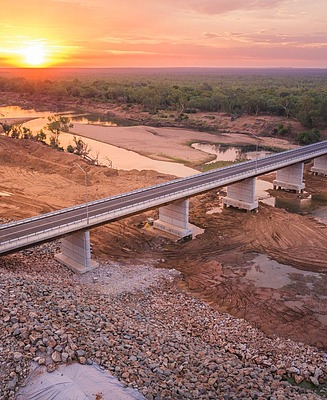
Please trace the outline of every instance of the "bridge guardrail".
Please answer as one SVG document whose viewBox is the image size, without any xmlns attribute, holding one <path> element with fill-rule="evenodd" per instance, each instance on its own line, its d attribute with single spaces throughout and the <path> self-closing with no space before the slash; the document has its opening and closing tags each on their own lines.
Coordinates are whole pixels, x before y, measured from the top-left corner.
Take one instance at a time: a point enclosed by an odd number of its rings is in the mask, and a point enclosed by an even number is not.
<svg viewBox="0 0 327 400">
<path fill-rule="evenodd" d="M 128 214 L 128 213 L 123 212 L 129 209 L 133 209 L 135 211 L 144 210 L 144 204 L 147 204 L 147 208 L 155 207 L 168 201 L 172 201 L 179 198 L 188 197 L 194 194 L 192 189 L 183 189 L 170 194 L 166 194 L 159 196 L 154 200 L 152 199 L 139 202 L 135 204 L 122 207 L 117 210 L 107 212 L 93 216 L 85 217 L 75 221 L 65 224 L 60 224 L 59 226 L 53 227 L 29 234 L 19 239 L 10 239 L 5 241 L 0 244 L 0 249 L 7 244 L 21 242 L 24 244 L 29 244 L 37 240 L 43 240 L 54 235 L 48 235 L 46 233 L 55 232 L 60 236 L 62 235 L 78 229 L 87 229 L 98 223 L 103 221 L 103 216 L 107 216 L 104 219 L 108 221 Z M 195 187 L 197 188 L 217 187 L 217 181 L 214 182 L 201 184 Z M 233 180 L 238 181 L 240 176 L 245 177 L 251 175 L 251 171 L 245 171 L 247 172 L 242 172 L 235 175 Z M 220 186 L 230 182 L 230 178 L 223 178 Z M 92 223 L 86 224 L 87 219 Z M 108 220 L 109 214 L 112 217 Z M 116 197 L 122 197 L 121 195 Z"/>
<path fill-rule="evenodd" d="M 260 169 L 260 174 L 273 171 L 295 163 L 293 161 L 302 162 L 308 159 L 321 156 L 327 154 L 327 141 L 326 148 L 303 154 L 295 155 L 288 160 L 278 161 L 268 166 L 259 166 L 260 160 L 277 157 L 277 155 L 270 156 L 248 161 L 241 165 L 253 164 L 254 168 L 243 172 L 239 172 L 232 177 L 225 177 L 220 179 L 218 184 L 217 181 L 198 184 L 192 188 L 177 190 L 176 192 L 159 196 L 154 199 L 145 200 L 132 205 L 128 205 L 115 210 L 92 216 L 85 217 L 69 223 L 53 227 L 29 234 L 18 239 L 9 239 L 0 243 L 0 253 L 2 248 L 6 244 L 21 242 L 28 244 L 35 243 L 38 239 L 43 240 L 48 238 L 62 236 L 76 230 L 89 229 L 100 222 L 112 220 L 129 214 L 124 211 L 133 208 L 133 212 L 142 211 L 146 209 L 158 206 L 165 203 L 200 193 L 203 189 L 207 190 L 228 184 L 231 184 L 243 179 L 256 176 Z M 206 173 L 200 173 L 188 177 L 176 179 L 171 181 L 126 193 L 121 194 L 75 206 L 34 217 L 28 218 L 14 223 L 4 224 L 0 226 L 0 230 L 19 223 L 23 224 L 27 222 L 45 218 L 49 216 L 65 214 L 69 211 L 86 209 L 87 206 L 103 203 L 111 199 L 116 199 L 128 196 L 133 193 L 139 193 L 148 191 L 150 189 L 167 186 L 175 182 L 180 182 L 193 179 L 198 176 L 203 176 L 217 173 L 217 169 Z M 235 168 L 234 165 L 219 169 L 219 171 Z M 293 149 L 282 153 L 290 153 L 295 151 Z M 54 230 L 59 234 L 53 235 Z M 108 220 L 108 215 L 113 216 Z M 88 224 L 84 221 L 93 222 Z M 145 203 L 148 207 L 143 207 Z"/>
<path fill-rule="evenodd" d="M 213 174 L 218 170 L 213 170 L 201 173 L 186 177 L 173 180 L 145 188 L 137 189 L 133 191 L 116 195 L 101 199 L 58 210 L 53 211 L 49 213 L 39 215 L 39 216 L 30 217 L 25 219 L 0 225 L 0 230 L 8 227 L 14 224 L 16 226 L 20 224 L 23 224 L 29 221 L 34 221 L 46 218 L 50 216 L 55 216 L 59 215 L 75 210 L 82 209 L 86 207 L 86 205 L 91 206 L 94 204 L 99 204 L 108 201 L 108 199 L 116 199 L 127 196 L 132 193 L 141 193 L 153 188 L 163 187 L 169 185 L 173 183 L 181 182 L 191 180 L 198 176 L 204 176 Z M 243 163 L 243 165 L 249 164 L 253 163 L 254 164 L 258 162 L 263 159 L 267 159 L 276 157 L 279 153 L 265 157 L 259 158 L 255 160 L 250 160 Z M 314 157 L 314 155 L 319 156 L 318 154 L 323 153 L 322 155 L 326 154 L 326 150 L 320 149 L 310 153 L 310 158 Z M 236 165 L 232 165 L 225 167 L 218 169 L 221 170 L 225 170 L 232 169 Z M 315 146 L 318 144 L 312 144 L 304 147 L 300 147 L 300 149 L 307 149 Z M 299 148 L 283 151 L 283 154 L 288 153 L 292 153 Z M 301 155 L 297 158 L 301 158 L 303 157 L 307 158 L 308 154 L 306 152 L 306 156 Z M 279 163 L 274 163 L 277 165 L 285 163 L 284 161 Z M 318 143 L 321 144 L 322 142 Z"/>
</svg>

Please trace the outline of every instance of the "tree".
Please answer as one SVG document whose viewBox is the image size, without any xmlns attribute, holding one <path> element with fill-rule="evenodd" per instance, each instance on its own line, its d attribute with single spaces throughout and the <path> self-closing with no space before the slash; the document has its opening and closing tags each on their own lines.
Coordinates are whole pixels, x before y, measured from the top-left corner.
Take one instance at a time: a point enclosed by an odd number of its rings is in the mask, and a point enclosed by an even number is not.
<svg viewBox="0 0 327 400">
<path fill-rule="evenodd" d="M 83 141 L 80 137 L 78 138 L 77 139 L 75 135 L 73 139 L 73 140 L 75 144 L 75 148 L 73 145 L 74 152 L 73 150 L 74 153 L 83 157 L 85 157 L 89 154 L 91 150 L 88 144 Z M 67 149 L 68 151 L 68 148 Z"/>
<path fill-rule="evenodd" d="M 36 135 L 36 137 L 35 137 L 37 141 L 39 141 L 43 143 L 45 143 L 46 139 L 46 135 L 45 132 L 41 129 Z"/>
<path fill-rule="evenodd" d="M 312 129 L 312 130 L 301 132 L 297 137 L 297 141 L 301 144 L 305 145 L 313 143 L 319 142 L 321 138 L 320 133 L 318 129 Z"/>
<path fill-rule="evenodd" d="M 8 136 L 12 128 L 12 126 L 11 125 L 6 123 L 7 122 L 2 122 L 4 123 L 0 123 L 0 125 L 2 125 L 3 130 L 6 135 Z"/>
<path fill-rule="evenodd" d="M 299 121 L 304 127 L 309 128 L 313 128 L 317 126 L 317 122 L 319 118 L 319 113 L 317 105 L 312 97 L 306 96 L 302 98 L 298 108 L 298 111 L 296 116 Z"/>
<path fill-rule="evenodd" d="M 23 127 L 22 128 L 22 138 L 27 140 L 28 139 L 33 139 L 33 135 L 31 130 L 29 128 Z"/>
<path fill-rule="evenodd" d="M 60 116 L 54 115 L 56 116 L 50 116 L 48 117 L 48 121 L 49 121 L 45 128 L 45 129 L 49 130 L 52 134 L 50 137 L 50 146 L 54 148 L 60 149 L 59 136 L 61 132 L 69 132 L 69 129 L 73 127 L 73 123 L 70 123 L 70 119 L 69 117 L 60 115 Z"/>
</svg>

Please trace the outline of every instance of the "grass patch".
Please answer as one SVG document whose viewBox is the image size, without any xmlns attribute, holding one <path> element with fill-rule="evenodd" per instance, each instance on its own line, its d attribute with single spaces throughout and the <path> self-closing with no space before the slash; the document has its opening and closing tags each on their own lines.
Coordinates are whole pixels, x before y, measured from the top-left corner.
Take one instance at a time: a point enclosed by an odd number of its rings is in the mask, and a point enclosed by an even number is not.
<svg viewBox="0 0 327 400">
<path fill-rule="evenodd" d="M 236 161 L 218 161 L 213 163 L 207 164 L 202 165 L 197 168 L 202 172 L 206 172 L 213 169 L 221 168 L 225 167 L 242 162 L 246 161 L 248 160 L 240 160 Z"/>
</svg>

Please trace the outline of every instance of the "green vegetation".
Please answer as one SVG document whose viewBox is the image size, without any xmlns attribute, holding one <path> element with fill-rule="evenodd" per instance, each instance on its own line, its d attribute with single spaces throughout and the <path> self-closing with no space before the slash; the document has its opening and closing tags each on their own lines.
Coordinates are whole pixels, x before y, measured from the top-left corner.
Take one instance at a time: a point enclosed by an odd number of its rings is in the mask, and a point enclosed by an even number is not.
<svg viewBox="0 0 327 400">
<path fill-rule="evenodd" d="M 59 150 L 63 150 L 60 146 L 59 140 L 59 136 L 61 132 L 69 132 L 69 129 L 74 126 L 72 125 L 74 124 L 70 123 L 70 118 L 65 116 L 60 115 L 58 116 L 50 116 L 48 117 L 48 121 L 49 121 L 46 126 L 46 129 L 51 132 L 50 139 L 50 146 L 54 148 Z"/>
<path fill-rule="evenodd" d="M 234 161 L 236 162 L 228 161 L 218 161 L 216 162 L 202 165 L 200 169 L 201 172 L 206 172 L 210 170 L 215 169 L 226 167 L 240 162 L 241 161 Z"/>
<path fill-rule="evenodd" d="M 315 143 L 320 141 L 321 139 L 320 132 L 316 129 L 310 129 L 312 130 L 302 132 L 297 136 L 297 140 L 299 143 L 300 144 L 305 145 Z"/>
<path fill-rule="evenodd" d="M 227 113 L 233 119 L 237 118 L 242 115 L 274 115 L 297 119 L 306 128 L 311 129 L 315 128 L 320 129 L 327 127 L 327 75 L 325 70 L 265 70 L 245 70 L 241 71 L 195 70 L 186 71 L 152 70 L 145 71 L 131 70 L 120 71 L 108 70 L 95 71 L 79 76 L 77 71 L 69 75 L 61 74 L 60 78 L 41 80 L 29 80 L 19 77 L 10 77 L 0 76 L 0 92 L 16 92 L 28 95 L 42 96 L 46 95 L 59 99 L 72 98 L 81 100 L 88 99 L 101 103 L 113 103 L 118 104 L 127 109 L 133 105 L 138 105 L 151 114 L 163 119 L 163 112 L 177 112 L 177 121 L 187 120 L 189 114 L 200 112 L 220 112 Z M 281 134 L 285 134 L 284 129 L 278 129 Z"/>
</svg>

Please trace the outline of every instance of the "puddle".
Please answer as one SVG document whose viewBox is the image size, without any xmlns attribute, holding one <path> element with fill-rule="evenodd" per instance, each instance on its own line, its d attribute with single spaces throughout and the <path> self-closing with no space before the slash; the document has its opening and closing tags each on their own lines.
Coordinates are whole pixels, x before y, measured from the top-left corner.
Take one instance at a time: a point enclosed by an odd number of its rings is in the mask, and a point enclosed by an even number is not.
<svg viewBox="0 0 327 400">
<path fill-rule="evenodd" d="M 327 225 L 327 197 L 317 194 L 311 194 L 308 198 L 300 199 L 290 199 L 280 198 L 276 197 L 274 206 L 278 208 L 283 208 L 289 212 L 294 213 L 305 215 L 311 215 L 318 220 L 318 221 Z"/>
<path fill-rule="evenodd" d="M 273 185 L 269 182 L 258 179 L 257 178 L 255 199 L 272 207 L 281 208 L 293 213 L 313 216 L 319 222 L 327 225 L 327 198 L 320 195 L 311 195 L 303 199 L 288 199 L 271 196 L 267 191 L 273 188 Z M 205 213 L 209 215 L 223 212 L 223 207 L 222 200 L 224 196 L 219 196 L 220 204 L 218 207 L 214 207 Z"/>
<path fill-rule="evenodd" d="M 322 279 L 323 274 L 316 273 L 309 271 L 302 271 L 288 265 L 278 263 L 277 261 L 270 259 L 265 255 L 259 254 L 251 261 L 251 265 L 249 269 L 245 274 L 244 279 L 253 281 L 256 287 L 278 289 L 295 282 L 295 278 L 293 274 L 303 277 L 309 277 L 313 279 Z M 311 282 L 306 285 L 311 291 L 315 283 Z"/>
<path fill-rule="evenodd" d="M 327 225 L 327 205 L 323 206 L 321 206 L 317 209 L 312 212 L 311 215 L 315 217 L 318 221 Z"/>
<path fill-rule="evenodd" d="M 130 126 L 137 125 L 137 123 L 133 123 L 133 121 L 113 117 L 106 115 L 92 113 L 88 114 L 82 113 L 84 114 L 73 114 L 69 115 L 71 119 L 74 124 L 87 124 L 92 125 L 111 126 L 109 127 L 118 126 Z"/>
<path fill-rule="evenodd" d="M 262 158 L 273 153 L 262 149 L 257 151 L 256 145 L 237 146 L 233 146 L 218 144 L 198 143 L 194 143 L 190 146 L 193 148 L 204 152 L 212 155 L 216 155 L 216 159 L 215 159 L 205 164 L 209 165 L 218 161 L 228 161 L 232 162 L 244 160 L 253 160 L 257 158 Z"/>
</svg>

